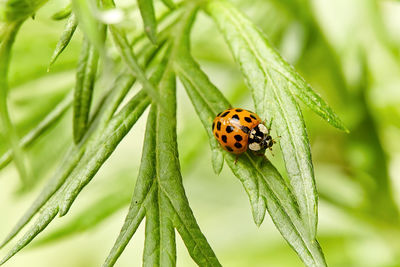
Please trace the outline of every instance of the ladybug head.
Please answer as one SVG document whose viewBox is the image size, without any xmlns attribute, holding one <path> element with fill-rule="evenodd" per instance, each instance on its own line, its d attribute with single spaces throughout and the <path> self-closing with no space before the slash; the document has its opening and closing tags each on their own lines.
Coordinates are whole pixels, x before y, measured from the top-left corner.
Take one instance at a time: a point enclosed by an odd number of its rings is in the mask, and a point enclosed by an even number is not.
<svg viewBox="0 0 400 267">
<path fill-rule="evenodd" d="M 257 151 L 264 149 L 271 148 L 274 143 L 273 139 L 272 138 L 269 133 L 270 133 L 269 129 L 264 125 L 260 123 L 250 131 L 248 142 L 250 150 Z"/>
</svg>

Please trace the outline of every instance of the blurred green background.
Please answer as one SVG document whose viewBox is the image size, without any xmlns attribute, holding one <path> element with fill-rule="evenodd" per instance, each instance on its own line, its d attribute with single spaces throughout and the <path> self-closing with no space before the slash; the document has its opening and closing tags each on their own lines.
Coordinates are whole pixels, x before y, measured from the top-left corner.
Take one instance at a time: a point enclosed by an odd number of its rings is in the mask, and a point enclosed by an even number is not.
<svg viewBox="0 0 400 267">
<path fill-rule="evenodd" d="M 234 0 L 235 4 L 261 28 L 281 53 L 323 97 L 341 117 L 352 133 L 345 134 L 329 126 L 305 107 L 303 111 L 309 133 L 320 200 L 319 211 L 319 239 L 329 266 L 356 266 L 400 266 L 400 222 L 399 218 L 400 186 L 400 1 L 379 0 Z M 280 235 L 268 217 L 259 229 L 253 221 L 247 196 L 240 183 L 226 167 L 218 177 L 213 173 L 210 161 L 211 155 L 206 135 L 182 87 L 178 91 L 178 144 L 186 192 L 200 227 L 224 266 L 302 266 L 301 262 Z M 88 267 L 101 265 L 120 230 L 129 204 L 139 166 L 145 121 L 143 116 L 89 185 L 83 190 L 67 217 L 55 221 L 39 238 L 5 265 L 10 267 L 35 266 L 76 266 Z M 67 4 L 63 0 L 54 0 L 46 4 L 35 17 L 24 24 L 14 45 L 10 74 L 9 106 L 19 135 L 23 136 L 39 122 L 74 86 L 75 70 L 83 34 L 79 32 L 48 73 L 48 64 L 65 22 L 52 20 L 51 15 Z M 62 155 L 72 143 L 72 115 L 70 110 L 57 125 L 37 141 L 26 153 L 32 178 L 27 186 L 21 187 L 15 167 L 11 164 L 0 172 L 0 238 L 4 237 L 29 205 L 54 170 Z M 192 33 L 192 52 L 211 79 L 235 106 L 254 110 L 250 95 L 222 37 L 209 17 L 202 13 L 198 17 Z M 144 235 L 143 224 L 115 266 L 140 266 Z M 126 15 L 124 25 L 133 31 L 141 32 L 141 23 L 134 6 L 127 0 L 119 2 Z M 178 236 L 178 266 L 195 266 Z M 277 145 L 271 160 L 284 174 L 284 169 Z M 107 79 L 100 79 L 95 86 L 99 92 L 107 85 Z M 4 145 L 4 134 L 0 133 L 0 155 L 7 149 Z M 84 215 L 87 209 L 98 211 L 90 217 Z M 2 256 L 9 246 L 2 250 Z"/>
</svg>

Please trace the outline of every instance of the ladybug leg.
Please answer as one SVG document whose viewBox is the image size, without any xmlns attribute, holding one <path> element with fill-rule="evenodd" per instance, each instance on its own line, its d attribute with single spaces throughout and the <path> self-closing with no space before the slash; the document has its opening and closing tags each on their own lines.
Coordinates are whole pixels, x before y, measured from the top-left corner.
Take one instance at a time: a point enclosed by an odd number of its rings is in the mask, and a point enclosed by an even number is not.
<svg viewBox="0 0 400 267">
<path fill-rule="evenodd" d="M 277 141 L 276 140 L 281 138 L 281 136 L 276 136 L 275 139 L 272 139 L 273 144 L 277 143 Z M 271 149 L 271 148 L 270 147 L 270 149 Z"/>
<path fill-rule="evenodd" d="M 235 158 L 234 164 L 236 165 L 237 162 L 239 157 L 240 156 L 236 155 Z"/>
<path fill-rule="evenodd" d="M 270 152 L 273 157 L 275 156 L 273 152 L 272 147 L 269 147 Z M 277 143 L 274 141 L 273 139 L 273 143 Z"/>
</svg>

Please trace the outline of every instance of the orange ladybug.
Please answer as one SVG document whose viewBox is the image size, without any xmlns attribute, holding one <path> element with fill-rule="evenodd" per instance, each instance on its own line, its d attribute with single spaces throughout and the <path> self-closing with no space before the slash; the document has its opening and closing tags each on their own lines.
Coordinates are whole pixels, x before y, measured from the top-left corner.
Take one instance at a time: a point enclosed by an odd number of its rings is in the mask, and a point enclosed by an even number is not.
<svg viewBox="0 0 400 267">
<path fill-rule="evenodd" d="M 253 151 L 259 151 L 264 149 L 271 148 L 274 142 L 270 135 L 270 131 L 262 122 L 258 115 L 250 111 L 239 108 L 230 108 L 218 114 L 215 118 L 212 125 L 212 130 L 215 137 L 224 149 L 235 154 L 240 154 L 246 151 L 248 148 Z"/>
</svg>

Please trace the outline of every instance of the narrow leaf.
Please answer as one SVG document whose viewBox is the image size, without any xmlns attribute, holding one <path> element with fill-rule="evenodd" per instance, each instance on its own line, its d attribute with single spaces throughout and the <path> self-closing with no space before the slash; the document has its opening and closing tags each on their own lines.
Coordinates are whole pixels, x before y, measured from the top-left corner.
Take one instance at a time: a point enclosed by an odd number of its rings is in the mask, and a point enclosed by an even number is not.
<svg viewBox="0 0 400 267">
<path fill-rule="evenodd" d="M 226 160 L 235 175 L 242 183 L 249 197 L 252 208 L 254 220 L 258 226 L 263 222 L 266 207 L 276 226 L 282 235 L 298 254 L 301 259 L 309 266 L 325 266 L 324 258 L 318 243 L 315 239 L 310 239 L 302 219 L 300 218 L 297 203 L 292 194 L 290 189 L 285 182 L 279 173 L 265 157 L 258 157 L 245 152 L 235 164 L 235 156 L 223 150 Z M 192 69 L 187 66 L 198 64 L 183 61 L 194 60 L 186 56 L 179 60 L 177 64 L 181 81 L 187 79 L 186 77 L 192 77 L 192 83 L 190 84 L 184 82 L 186 90 L 191 97 L 192 102 L 196 109 L 206 111 L 198 113 L 206 131 L 210 131 L 211 126 L 207 120 L 208 117 L 214 116 L 220 105 L 229 105 L 225 99 L 215 86 L 211 85 L 206 75 L 199 69 Z M 217 98 L 211 101 L 213 95 L 221 95 L 219 103 Z M 189 50 L 188 46 L 183 45 L 182 49 Z"/>
<path fill-rule="evenodd" d="M 66 7 L 57 12 L 53 14 L 51 18 L 54 20 L 62 20 L 70 16 L 72 12 L 72 9 L 71 4 L 68 4 Z"/>
<path fill-rule="evenodd" d="M 74 106 L 73 125 L 73 129 L 74 139 L 75 143 L 79 143 L 83 137 L 86 131 L 88 126 L 90 109 L 97 70 L 99 55 L 95 49 L 85 37 L 83 44 L 80 58 L 78 64 L 76 81 L 74 95 Z"/>
<path fill-rule="evenodd" d="M 175 3 L 171 0 L 162 0 L 162 1 L 168 8 L 172 9 L 176 8 L 176 7 Z"/>
<path fill-rule="evenodd" d="M 168 198 L 164 192 L 160 188 L 158 191 L 159 212 L 160 228 L 160 257 L 159 266 L 176 266 L 176 243 L 175 236 L 174 219 L 173 221 L 174 216 L 174 212 L 172 208 Z"/>
<path fill-rule="evenodd" d="M 5 133 L 5 136 L 8 144 L 11 148 L 15 163 L 21 179 L 25 182 L 28 178 L 28 176 L 25 164 L 24 156 L 23 152 L 20 147 L 18 137 L 14 126 L 11 120 L 10 115 L 8 109 L 8 105 L 7 101 L 8 97 L 8 74 L 9 64 L 11 56 L 11 50 L 17 34 L 19 30 L 22 23 L 18 22 L 19 23 L 11 23 L 3 27 L 5 27 L 2 38 L 4 39 L 0 43 L 0 123 Z"/>
<path fill-rule="evenodd" d="M 120 233 L 115 243 L 103 265 L 103 267 L 109 266 L 113 266 L 137 229 L 145 214 L 144 204 L 148 202 L 152 204 L 154 200 L 157 200 L 157 192 L 155 182 L 155 164 L 154 166 L 156 146 L 155 145 L 155 130 L 156 110 L 154 106 L 150 110 L 148 117 L 145 135 L 140 169 L 128 214 Z M 158 214 L 158 209 L 152 211 L 151 206 L 145 211 L 152 213 L 155 212 Z M 150 221 L 145 225 L 150 224 L 151 229 L 153 224 Z M 151 218 L 150 220 L 157 220 L 157 218 Z M 151 245 L 147 244 L 147 246 L 155 246 Z"/>
<path fill-rule="evenodd" d="M 310 237 L 314 239 L 316 235 L 317 221 L 317 195 L 309 142 L 301 112 L 289 89 L 293 85 L 286 75 L 290 74 L 289 78 L 294 80 L 295 75 L 292 69 L 290 73 L 282 72 L 287 70 L 291 67 L 279 57 L 258 29 L 238 11 L 226 1 L 214 1 L 208 5 L 208 9 L 218 25 L 240 66 L 249 87 L 252 91 L 257 113 L 269 122 L 273 120 L 273 124 L 276 128 L 277 133 L 281 136 L 280 144 L 283 154 L 290 181 L 300 209 L 300 213 L 309 230 Z M 295 85 L 303 87 L 303 83 Z M 284 64 L 288 67 L 283 68 Z"/>
<path fill-rule="evenodd" d="M 130 193 L 128 194 L 128 190 L 124 190 L 121 186 L 117 192 L 108 193 L 107 195 L 97 200 L 77 215 L 74 216 L 68 224 L 58 228 L 48 234 L 43 238 L 34 243 L 35 246 L 46 245 L 52 242 L 81 233 L 87 230 L 92 229 L 97 225 L 103 222 L 122 208 L 129 204 L 130 198 Z"/>
<path fill-rule="evenodd" d="M 49 71 L 50 67 L 54 64 L 58 57 L 64 50 L 68 45 L 73 36 L 78 24 L 78 22 L 75 15 L 71 14 L 68 19 L 60 38 L 60 39 L 57 44 L 50 61 L 48 69 Z"/>
<path fill-rule="evenodd" d="M 295 250 L 304 263 L 308 266 L 325 266 L 325 260 L 318 243 L 315 239 L 309 237 L 308 230 L 300 217 L 297 204 L 290 190 L 287 186 L 284 180 L 274 166 L 270 163 L 266 157 L 261 157 L 247 153 L 242 156 L 235 165 L 235 155 L 224 152 L 228 164 L 235 175 L 242 183 L 246 190 L 252 194 L 256 193 L 252 198 L 257 198 L 264 202 L 264 206 L 266 206 L 270 215 L 281 234 Z M 260 210 L 265 209 L 265 207 L 260 207 Z"/>
<path fill-rule="evenodd" d="M 143 22 L 144 26 L 144 30 L 151 41 L 155 44 L 157 43 L 157 37 L 156 39 L 157 31 L 157 24 L 155 16 L 155 13 L 153 5 L 153 0 L 137 0 L 138 5 L 139 7 Z"/>
<path fill-rule="evenodd" d="M 203 94 L 205 91 L 198 90 L 194 87 L 206 86 L 204 87 L 213 86 L 208 79 L 209 78 L 202 77 L 204 74 L 200 69 L 197 64 L 193 63 L 184 57 L 182 57 L 179 62 L 176 66 L 178 72 L 182 83 L 186 89 L 186 91 L 192 102 L 196 101 L 200 101 L 205 98 L 200 97 L 199 94 Z M 203 105 L 199 104 L 194 106 L 196 110 L 197 114 L 204 114 L 199 116 L 203 123 L 211 126 L 207 129 L 207 133 L 209 138 L 212 155 L 212 163 L 213 169 L 216 174 L 220 173 L 223 167 L 224 158 L 222 153 L 219 147 L 219 144 L 213 135 L 211 128 L 212 122 L 215 116 L 207 116 L 210 114 L 217 114 L 225 109 L 223 106 L 228 107 L 228 105 L 223 104 L 215 110 L 208 112 L 204 110 L 200 110 L 197 108 Z M 217 100 L 219 103 L 223 102 L 224 98 L 223 97 L 221 102 L 218 99 L 222 99 L 217 95 L 208 97 L 207 101 Z M 203 85 L 199 85 L 198 81 L 203 82 Z"/>
<path fill-rule="evenodd" d="M 131 99 L 124 107 L 124 108 L 113 117 L 108 124 L 97 140 L 89 144 L 85 151 L 84 155 L 70 176 L 74 178 L 73 179 L 64 191 L 63 201 L 60 205 L 60 217 L 66 214 L 79 193 L 91 180 L 100 168 L 113 152 L 121 141 L 140 117 L 150 103 L 150 99 L 146 97 L 144 92 L 141 91 Z"/>
<path fill-rule="evenodd" d="M 19 251 L 32 241 L 39 233 L 45 229 L 50 222 L 54 219 L 58 212 L 58 208 L 50 208 L 42 212 L 40 217 L 24 236 L 20 239 L 17 243 L 9 252 L 0 262 L 0 265 L 2 265 L 7 261 Z"/>
<path fill-rule="evenodd" d="M 58 120 L 62 117 L 72 104 L 72 98 L 73 100 L 72 94 L 68 94 L 41 122 L 21 139 L 19 145 L 22 148 L 27 148 L 33 143 L 45 132 L 50 128 L 56 124 Z M 0 158 L 0 169 L 1 169 L 8 165 L 11 161 L 13 157 L 11 150 L 7 150 Z"/>
<path fill-rule="evenodd" d="M 160 219 L 158 201 L 158 194 L 157 189 L 152 195 L 146 206 L 146 217 L 145 234 L 145 238 L 143 254 L 143 266 L 150 267 L 159 266 L 160 260 Z"/>
<path fill-rule="evenodd" d="M 89 40 L 91 44 L 95 46 L 95 47 L 99 53 L 103 54 L 104 50 L 105 31 L 103 29 L 106 27 L 100 23 L 94 15 L 98 8 L 96 4 L 97 1 L 93 0 L 72 0 L 72 6 L 73 12 L 76 16 L 79 22 L 80 28 L 84 31 L 85 35 Z"/>
<path fill-rule="evenodd" d="M 249 46 L 251 53 L 260 53 L 261 60 L 268 65 L 269 69 L 274 71 L 279 74 L 280 78 L 292 92 L 316 113 L 333 126 L 344 131 L 348 131 L 339 118 L 322 98 L 317 94 L 313 90 L 299 74 L 295 70 L 292 66 L 283 59 L 260 30 L 231 5 L 224 1 L 214 1 L 217 3 L 209 5 L 209 10 L 224 34 L 238 62 L 243 65 L 245 63 L 240 61 L 237 56 L 242 45 L 237 40 L 238 36 L 242 35 L 241 38 L 246 38 L 246 42 Z M 229 35 L 228 29 L 233 30 Z M 221 14 L 217 15 L 218 11 Z"/>
<path fill-rule="evenodd" d="M 115 149 L 119 143 L 130 130 L 145 110 L 150 103 L 150 99 L 142 89 L 139 93 L 134 96 L 124 107 L 123 109 L 113 116 L 98 138 L 88 145 L 84 157 L 79 163 L 76 169 L 71 174 L 72 177 L 78 177 L 72 181 L 64 191 L 64 200 L 60 207 L 60 217 L 66 214 L 76 197 L 86 184 L 90 182 L 93 177 L 102 165 L 105 162 Z M 165 68 L 164 64 L 160 64 L 155 72 L 154 72 L 150 82 L 157 82 L 160 78 Z"/>
<path fill-rule="evenodd" d="M 7 1 L 1 1 L 0 4 L 1 6 L 0 19 L 10 24 L 23 22 L 30 17 L 34 17 L 37 10 L 49 0 L 34 0 L 36 1 L 28 0 L 19 0 L 13 1 L 9 0 Z"/>
<path fill-rule="evenodd" d="M 201 120 L 204 125 L 209 125 L 206 131 L 208 135 L 212 153 L 212 163 L 214 171 L 217 175 L 220 173 L 223 167 L 224 158 L 219 146 L 218 142 L 213 135 L 211 127 L 215 115 L 229 107 L 230 105 L 223 95 L 215 87 L 209 80 L 207 76 L 202 72 L 199 66 L 186 51 L 185 48 L 181 48 L 179 52 L 179 56 L 175 65 L 176 70 L 179 74 L 180 79 L 186 89 L 186 91 L 192 102 L 206 101 L 210 104 L 205 106 L 205 103 L 197 103 L 194 107 Z M 200 88 L 210 88 L 208 91 L 200 90 Z M 206 106 L 207 110 L 200 108 Z M 213 110 L 209 110 L 212 105 Z"/>
<path fill-rule="evenodd" d="M 65 215 L 81 190 L 89 182 L 115 149 L 118 144 L 144 111 L 150 102 L 142 90 L 127 103 L 121 111 L 110 120 L 105 129 L 96 139 L 90 142 L 79 162 L 74 169 L 69 175 L 65 183 L 61 185 L 57 191 L 43 209 L 42 212 L 36 222 L 16 244 L 2 261 L 2 264 L 24 247 L 52 221 L 58 212 L 61 216 Z M 102 147 L 100 151 L 97 148 Z"/>
<path fill-rule="evenodd" d="M 0 248 L 9 242 L 32 218 L 54 194 L 63 184 L 67 178 L 76 166 L 83 155 L 86 148 L 87 139 L 96 132 L 100 132 L 103 128 L 105 123 L 109 121 L 115 110 L 121 102 L 135 81 L 130 75 L 129 77 L 120 77 L 106 95 L 104 102 L 103 100 L 104 105 L 100 105 L 97 114 L 90 127 L 86 138 L 84 138 L 78 146 L 74 146 L 67 152 L 58 169 L 53 176 L 34 201 L 30 207 L 20 219 L 0 245 Z"/>
<path fill-rule="evenodd" d="M 146 77 L 144 72 L 140 66 L 130 46 L 125 34 L 120 30 L 114 26 L 110 25 L 109 29 L 113 37 L 115 43 L 120 52 L 123 59 L 132 73 L 138 80 L 142 85 L 152 99 L 163 106 L 163 105 L 160 101 L 160 96 L 159 96 L 155 87 Z"/>
<path fill-rule="evenodd" d="M 176 219 L 174 220 L 174 224 L 182 238 L 193 260 L 200 266 L 221 266 L 208 242 L 198 226 L 185 194 L 181 175 L 177 149 L 176 130 L 176 100 L 175 77 L 171 69 L 168 68 L 160 84 L 160 94 L 164 102 L 168 107 L 165 111 L 158 108 L 157 113 L 156 158 L 157 180 L 159 187 L 159 191 L 163 193 L 170 204 L 176 215 Z M 188 12 L 182 20 L 184 22 L 193 18 L 194 14 Z M 191 25 L 184 24 L 189 30 Z M 186 35 L 186 31 L 182 37 Z"/>
<path fill-rule="evenodd" d="M 179 74 L 180 79 L 185 87 L 186 91 L 192 102 L 200 119 L 205 127 L 207 134 L 208 132 L 212 153 L 218 157 L 222 158 L 222 166 L 224 156 L 219 144 L 213 135 L 211 126 L 215 115 L 227 108 L 230 104 L 216 87 L 211 83 L 206 75 L 201 70 L 196 62 L 191 57 L 185 56 L 181 56 L 176 64 L 176 68 Z M 257 184 L 253 182 L 250 184 L 246 184 L 246 190 L 249 196 L 252 208 L 253 217 L 256 224 L 260 225 L 264 219 L 266 207 L 263 199 L 258 196 Z"/>
<path fill-rule="evenodd" d="M 309 85 L 304 82 L 303 78 L 298 75 L 297 72 L 291 72 L 296 79 L 295 83 L 291 81 L 292 85 L 289 88 L 293 94 L 301 100 L 305 104 L 325 120 L 329 123 L 335 127 L 348 133 L 350 132 L 348 129 L 336 114 L 326 102 L 315 92 L 313 90 Z M 304 86 L 299 86 L 303 82 Z M 287 67 L 289 65 L 283 65 Z"/>
<path fill-rule="evenodd" d="M 87 144 L 91 139 L 95 139 L 98 134 L 102 132 L 106 125 L 110 120 L 117 109 L 136 80 L 132 75 L 126 74 L 126 70 L 121 72 L 123 73 L 119 76 L 100 102 L 94 114 L 88 131 L 84 138 L 79 145 L 71 148 L 61 163 L 59 168 L 30 207 L 20 219 L 0 245 L 0 248 L 9 242 L 32 218 L 40 209 L 57 191 L 64 183 L 67 178 L 76 167 L 79 161 L 82 157 L 86 149 Z M 149 64 L 155 53 L 142 53 L 148 56 L 144 61 Z M 162 47 L 158 47 L 153 50 L 158 51 Z M 147 51 L 146 47 L 143 52 Z"/>
</svg>

